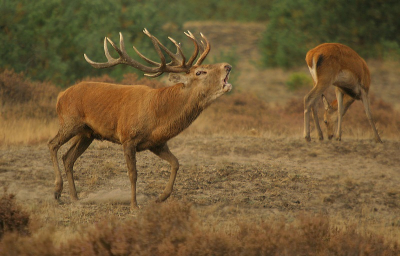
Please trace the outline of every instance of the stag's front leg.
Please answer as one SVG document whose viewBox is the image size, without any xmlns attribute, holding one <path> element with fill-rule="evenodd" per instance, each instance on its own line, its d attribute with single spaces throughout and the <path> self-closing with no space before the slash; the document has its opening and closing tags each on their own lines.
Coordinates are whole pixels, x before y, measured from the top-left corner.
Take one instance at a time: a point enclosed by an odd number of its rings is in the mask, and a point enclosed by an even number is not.
<svg viewBox="0 0 400 256">
<path fill-rule="evenodd" d="M 163 192 L 156 201 L 156 202 L 160 202 L 164 201 L 171 195 L 173 188 L 174 183 L 176 178 L 177 172 L 179 168 L 179 163 L 177 159 L 170 151 L 167 144 L 163 144 L 165 145 L 155 148 L 151 149 L 151 151 L 162 159 L 167 161 L 171 166 L 171 172 L 169 180 Z"/>
<path fill-rule="evenodd" d="M 137 204 L 136 195 L 137 170 L 136 167 L 136 144 L 131 141 L 129 141 L 123 144 L 124 154 L 127 164 L 128 170 L 128 174 L 131 184 L 131 210 L 133 210 L 139 208 Z"/>
</svg>

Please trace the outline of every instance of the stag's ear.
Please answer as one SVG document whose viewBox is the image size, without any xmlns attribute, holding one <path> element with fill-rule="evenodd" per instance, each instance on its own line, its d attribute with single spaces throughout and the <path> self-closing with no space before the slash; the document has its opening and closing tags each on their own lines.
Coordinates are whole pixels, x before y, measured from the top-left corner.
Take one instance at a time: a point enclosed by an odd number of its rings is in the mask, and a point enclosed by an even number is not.
<svg viewBox="0 0 400 256">
<path fill-rule="evenodd" d="M 169 81 L 175 84 L 180 83 L 186 84 L 187 82 L 187 76 L 185 74 L 177 73 L 169 73 Z"/>
<path fill-rule="evenodd" d="M 322 99 L 324 106 L 325 110 L 327 110 L 331 108 L 331 105 L 330 104 L 324 95 L 322 95 Z"/>
</svg>

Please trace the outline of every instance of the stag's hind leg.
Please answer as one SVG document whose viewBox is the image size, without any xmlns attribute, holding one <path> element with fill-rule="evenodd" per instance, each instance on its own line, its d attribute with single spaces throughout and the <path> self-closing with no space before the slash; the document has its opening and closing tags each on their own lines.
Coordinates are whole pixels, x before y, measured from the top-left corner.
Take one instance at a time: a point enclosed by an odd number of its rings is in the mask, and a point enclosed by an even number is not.
<svg viewBox="0 0 400 256">
<path fill-rule="evenodd" d="M 171 166 L 171 172 L 169 180 L 163 192 L 159 197 L 156 202 L 161 202 L 166 200 L 171 194 L 173 189 L 173 187 L 179 167 L 179 163 L 177 159 L 170 151 L 167 144 L 163 144 L 165 145 L 155 148 L 151 149 L 151 151 L 162 159 L 167 161 Z"/>
<path fill-rule="evenodd" d="M 49 139 L 48 145 L 50 152 L 55 173 L 55 191 L 54 193 L 55 199 L 59 199 L 61 195 L 61 193 L 63 189 L 63 182 L 60 169 L 59 166 L 57 154 L 60 147 L 70 140 L 70 139 L 75 135 L 71 134 L 68 136 L 63 136 L 62 130 L 60 129 L 55 137 L 50 140 Z"/>
<path fill-rule="evenodd" d="M 93 141 L 93 137 L 89 137 L 84 134 L 82 135 L 77 135 L 74 139 L 72 145 L 67 152 L 63 155 L 62 159 L 63 159 L 64 166 L 68 181 L 71 200 L 76 201 L 74 200 L 78 200 L 77 194 L 74 182 L 73 173 L 73 167 L 76 160 L 80 157 Z"/>
</svg>

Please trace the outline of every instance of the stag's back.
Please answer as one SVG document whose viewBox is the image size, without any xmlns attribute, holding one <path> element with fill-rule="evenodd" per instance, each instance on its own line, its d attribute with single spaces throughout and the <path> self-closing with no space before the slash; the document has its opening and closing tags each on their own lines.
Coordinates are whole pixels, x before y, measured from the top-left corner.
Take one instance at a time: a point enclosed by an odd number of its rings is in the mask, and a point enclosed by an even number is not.
<svg viewBox="0 0 400 256">
<path fill-rule="evenodd" d="M 151 107 L 149 100 L 150 96 L 154 93 L 154 89 L 144 86 L 139 85 L 131 86 L 92 82 L 83 82 L 69 88 L 59 94 L 57 102 L 57 111 L 61 124 L 69 126 L 86 126 L 93 130 L 96 135 L 104 139 L 113 141 L 121 139 L 126 130 L 134 123 L 136 126 L 142 122 L 138 121 L 150 112 Z"/>
</svg>

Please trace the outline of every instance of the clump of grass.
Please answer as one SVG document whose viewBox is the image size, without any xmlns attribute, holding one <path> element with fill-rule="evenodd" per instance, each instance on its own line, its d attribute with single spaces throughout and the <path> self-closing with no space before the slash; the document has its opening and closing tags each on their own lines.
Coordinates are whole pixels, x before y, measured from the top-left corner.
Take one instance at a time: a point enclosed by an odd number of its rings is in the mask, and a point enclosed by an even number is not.
<svg viewBox="0 0 400 256">
<path fill-rule="evenodd" d="M 16 199 L 14 194 L 7 193 L 7 189 L 4 189 L 4 193 L 0 199 L 0 239 L 3 237 L 5 233 L 10 232 L 15 232 L 21 235 L 29 235 L 29 225 L 30 217 L 28 213 L 22 210 L 21 206 L 16 203 Z"/>
<path fill-rule="evenodd" d="M 291 91 L 295 91 L 300 89 L 310 87 L 311 89 L 312 83 L 313 85 L 312 79 L 309 74 L 307 74 L 299 72 L 294 72 L 296 73 L 292 73 L 287 80 L 286 83 L 287 88 Z"/>
</svg>

